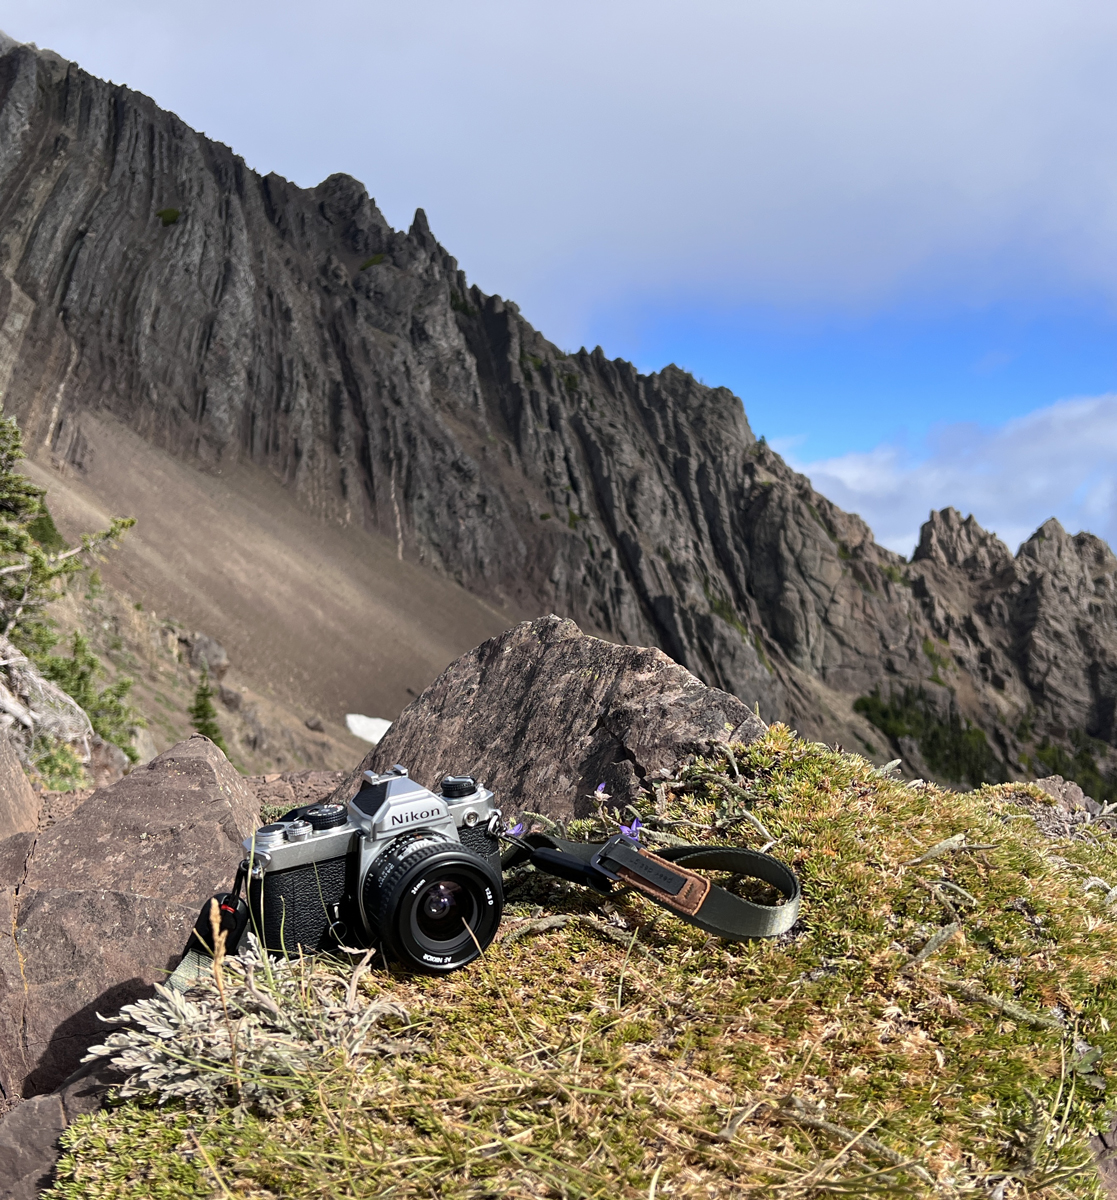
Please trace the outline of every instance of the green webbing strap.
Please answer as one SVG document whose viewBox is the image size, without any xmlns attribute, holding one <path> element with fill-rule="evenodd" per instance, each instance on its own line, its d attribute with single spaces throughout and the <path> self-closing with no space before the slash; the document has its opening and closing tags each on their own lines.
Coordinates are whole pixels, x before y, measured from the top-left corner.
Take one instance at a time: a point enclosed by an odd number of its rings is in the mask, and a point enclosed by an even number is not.
<svg viewBox="0 0 1117 1200">
<path fill-rule="evenodd" d="M 213 958 L 194 949 L 187 949 L 178 965 L 165 982 L 165 986 L 179 992 L 184 992 L 200 978 L 212 975 L 213 969 Z"/>
<path fill-rule="evenodd" d="M 699 913 L 692 923 L 720 937 L 730 940 L 776 936 L 789 930 L 798 918 L 801 901 L 801 890 L 798 877 L 785 865 L 766 853 L 735 847 L 685 846 L 656 849 L 657 856 L 690 869 L 725 871 L 762 880 L 775 888 L 786 897 L 785 903 L 775 906 L 758 904 L 735 895 L 713 884 Z"/>
<path fill-rule="evenodd" d="M 505 869 L 527 861 L 540 870 L 608 892 L 616 882 L 632 886 L 684 920 L 718 937 L 736 941 L 776 936 L 789 930 L 798 918 L 802 889 L 792 869 L 767 854 L 739 847 L 690 845 L 658 848 L 653 852 L 640 847 L 632 839 L 617 837 L 606 843 L 575 843 L 538 833 L 516 839 L 515 847 L 502 857 Z M 759 904 L 737 896 L 693 873 L 697 869 L 729 872 L 761 880 L 777 889 L 786 898 L 782 905 Z M 667 864 L 678 866 L 683 871 L 674 873 Z"/>
</svg>

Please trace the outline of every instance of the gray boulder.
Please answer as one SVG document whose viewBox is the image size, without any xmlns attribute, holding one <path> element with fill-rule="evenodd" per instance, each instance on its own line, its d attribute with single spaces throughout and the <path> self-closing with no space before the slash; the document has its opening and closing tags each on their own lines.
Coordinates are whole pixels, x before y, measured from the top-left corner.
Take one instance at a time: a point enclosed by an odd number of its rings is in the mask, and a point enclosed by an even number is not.
<svg viewBox="0 0 1117 1200">
<path fill-rule="evenodd" d="M 1035 780 L 1036 786 L 1051 796 L 1059 810 L 1067 813 L 1090 812 L 1097 811 L 1100 806 L 1091 798 L 1085 795 L 1082 788 L 1076 783 L 1056 774 L 1051 776 Z"/>
<path fill-rule="evenodd" d="M 506 815 L 527 809 L 560 819 L 592 813 L 595 788 L 603 782 L 616 805 L 629 804 L 662 769 L 672 769 L 680 757 L 726 741 L 752 742 L 767 727 L 740 699 L 705 685 L 658 649 L 621 646 L 583 634 L 573 621 L 550 616 L 521 624 L 458 659 L 407 708 L 335 794 L 345 800 L 356 790 L 362 770 L 382 770 L 401 762 L 420 783 L 435 788 L 444 774 L 470 772 L 495 791 Z"/>
<path fill-rule="evenodd" d="M 109 1087 L 123 1078 L 102 1063 L 91 1067 L 83 1067 L 54 1092 L 28 1098 L 0 1119 L 0 1200 L 33 1200 L 49 1185 L 59 1151 L 58 1139 L 68 1124 L 77 1117 L 98 1107 Z"/>
<path fill-rule="evenodd" d="M 285 809 L 326 801 L 346 777 L 345 771 L 310 770 L 245 777 L 244 783 L 255 796 L 258 808 Z"/>
<path fill-rule="evenodd" d="M 192 637 L 180 636 L 179 641 L 184 645 L 191 666 L 200 671 L 205 671 L 216 681 L 223 679 L 229 668 L 230 662 L 227 651 L 217 640 L 204 633 L 196 632 Z"/>
<path fill-rule="evenodd" d="M 231 879 L 241 853 L 240 842 L 256 825 L 257 799 L 211 741 L 195 734 L 113 785 L 95 792 L 64 819 L 44 830 L 18 833 L 0 842 L 0 1088 L 5 1101 L 50 1092 L 74 1072 L 86 1047 L 105 1030 L 95 1013 L 108 1013 L 137 998 L 173 968 L 203 899 Z"/>
</svg>

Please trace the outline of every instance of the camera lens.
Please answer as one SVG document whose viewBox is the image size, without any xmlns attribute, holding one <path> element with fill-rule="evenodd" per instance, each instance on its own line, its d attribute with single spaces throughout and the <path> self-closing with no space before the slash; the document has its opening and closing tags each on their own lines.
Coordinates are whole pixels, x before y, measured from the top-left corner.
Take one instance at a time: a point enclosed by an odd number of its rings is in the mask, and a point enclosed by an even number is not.
<svg viewBox="0 0 1117 1200">
<path fill-rule="evenodd" d="M 458 843 L 427 832 L 400 837 L 377 858 L 363 885 L 364 913 L 376 927 L 390 955 L 414 969 L 434 974 L 456 969 L 473 960 L 493 940 L 499 924 L 503 902 L 500 876 L 489 861 Z"/>
</svg>

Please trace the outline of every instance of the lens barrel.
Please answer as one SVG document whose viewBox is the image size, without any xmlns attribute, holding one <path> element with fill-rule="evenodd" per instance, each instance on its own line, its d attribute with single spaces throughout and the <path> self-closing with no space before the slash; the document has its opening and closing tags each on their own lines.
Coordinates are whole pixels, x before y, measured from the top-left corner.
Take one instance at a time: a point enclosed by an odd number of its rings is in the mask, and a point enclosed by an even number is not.
<svg viewBox="0 0 1117 1200">
<path fill-rule="evenodd" d="M 500 874 L 482 856 L 456 842 L 426 830 L 396 838 L 377 858 L 364 883 L 362 900 L 366 916 L 377 928 L 390 955 L 410 968 L 437 975 L 460 967 L 475 959 L 491 942 L 499 925 L 503 904 Z"/>
</svg>

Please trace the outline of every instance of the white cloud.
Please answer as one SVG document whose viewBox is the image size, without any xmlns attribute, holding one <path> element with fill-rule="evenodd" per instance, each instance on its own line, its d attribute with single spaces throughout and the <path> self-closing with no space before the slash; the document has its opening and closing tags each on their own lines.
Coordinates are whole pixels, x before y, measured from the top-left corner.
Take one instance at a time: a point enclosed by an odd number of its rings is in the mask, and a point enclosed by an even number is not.
<svg viewBox="0 0 1117 1200">
<path fill-rule="evenodd" d="M 968 423 L 937 427 L 917 455 L 893 444 L 812 463 L 791 462 L 810 477 L 815 488 L 849 511 L 858 512 L 873 528 L 879 542 L 907 556 L 918 542 L 918 529 L 931 510 L 952 506 L 998 534 L 1014 551 L 1044 520 L 1054 516 L 1072 533 L 1087 529 L 1117 546 L 1117 395 L 1065 400 L 991 429 Z"/>
<path fill-rule="evenodd" d="M 1107 0 L 846 0 L 841 4 L 807 0 L 470 0 L 318 0 L 198 0 L 190 6 L 159 6 L 132 0 L 3 0 L 0 25 L 142 91 L 245 155 L 251 165 L 312 185 L 337 169 L 361 177 L 397 226 L 422 204 L 436 233 L 486 289 L 515 297 L 528 315 L 563 344 L 578 345 L 594 311 L 635 297 L 856 308 L 941 288 L 978 303 L 1037 289 L 1095 287 L 1117 295 L 1117 164 L 1111 115 L 1117 108 L 1117 7 Z"/>
</svg>

